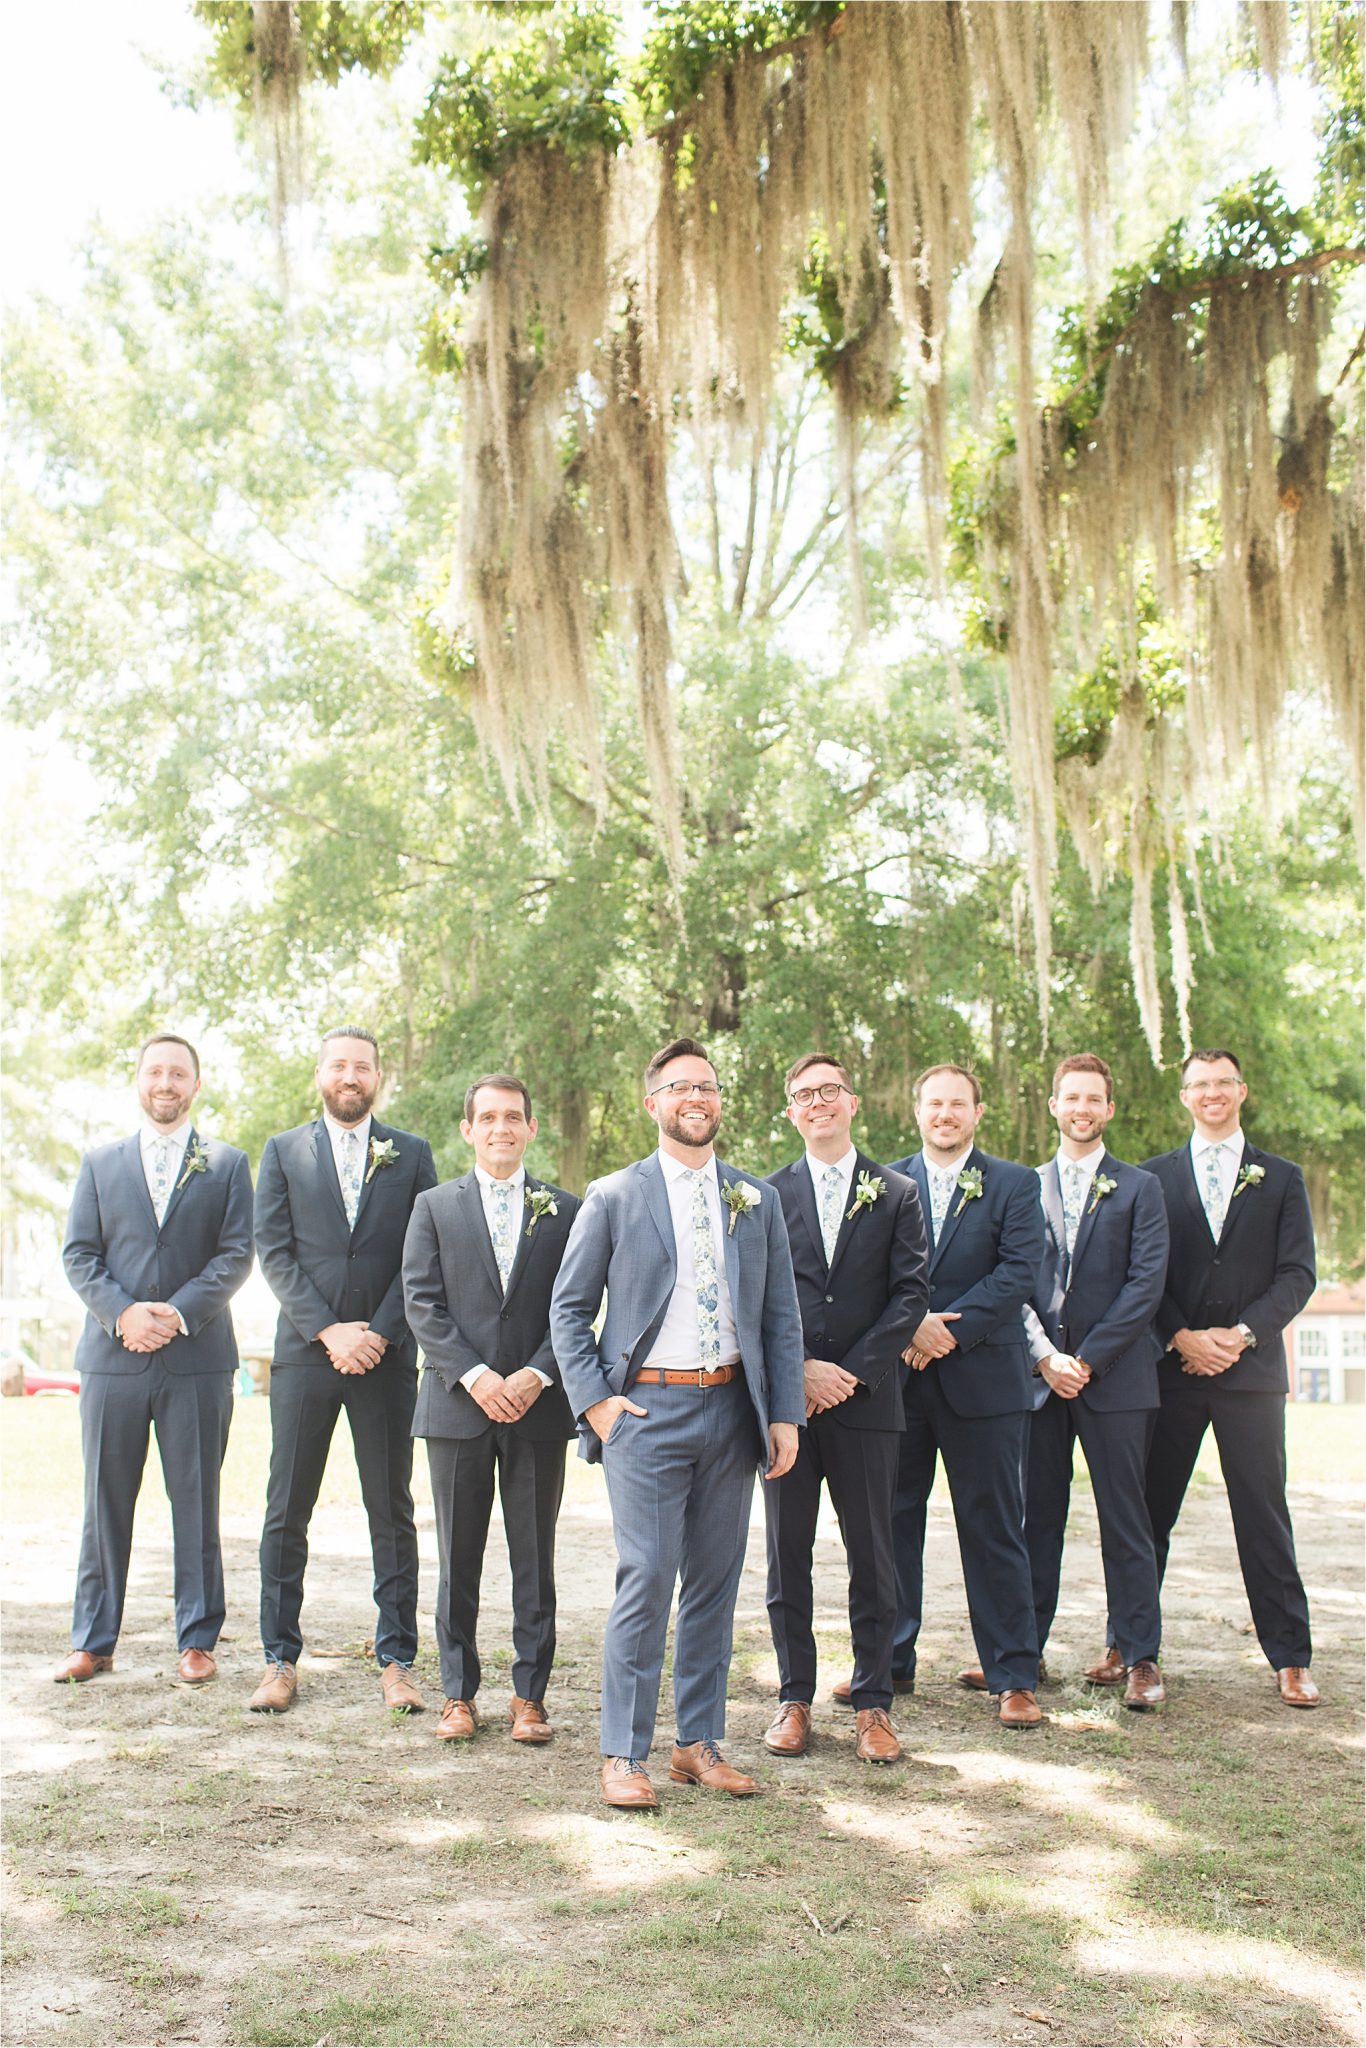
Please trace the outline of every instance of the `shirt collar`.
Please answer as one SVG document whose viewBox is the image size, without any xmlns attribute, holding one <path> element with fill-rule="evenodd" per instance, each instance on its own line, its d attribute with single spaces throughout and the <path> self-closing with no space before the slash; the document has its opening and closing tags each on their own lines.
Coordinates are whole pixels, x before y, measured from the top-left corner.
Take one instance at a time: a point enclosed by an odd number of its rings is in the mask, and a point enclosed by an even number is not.
<svg viewBox="0 0 1366 2048">
<path fill-rule="evenodd" d="M 660 1149 L 657 1154 L 666 1183 L 677 1183 L 685 1176 L 700 1171 L 715 1171 L 715 1152 L 708 1158 L 701 1169 L 692 1167 Z"/>
<path fill-rule="evenodd" d="M 857 1148 L 852 1146 L 841 1159 L 831 1162 L 821 1160 L 808 1150 L 805 1155 L 808 1166 L 814 1180 L 819 1180 L 831 1164 L 847 1180 L 853 1175 L 857 1158 Z"/>
<path fill-rule="evenodd" d="M 1106 1146 L 1103 1140 L 1079 1158 L 1068 1157 L 1059 1149 L 1056 1157 L 1059 1174 L 1068 1166 L 1078 1167 L 1094 1176 L 1105 1154 Z"/>
<path fill-rule="evenodd" d="M 962 1152 L 960 1156 L 948 1165 L 942 1167 L 932 1164 L 922 1149 L 922 1156 L 927 1174 L 940 1173 L 951 1174 L 956 1177 L 965 1167 L 975 1147 L 975 1141 Z"/>
<path fill-rule="evenodd" d="M 192 1126 L 192 1118 L 188 1118 L 172 1131 L 144 1119 L 140 1129 L 140 1149 L 145 1152 L 154 1144 L 166 1142 L 183 1149 L 187 1142 Z"/>
<path fill-rule="evenodd" d="M 353 1127 L 344 1126 L 333 1118 L 325 1109 L 323 1119 L 334 1147 L 353 1129 L 363 1148 L 367 1143 L 373 1118 L 369 1112 L 361 1123 Z"/>
<path fill-rule="evenodd" d="M 1240 1151 L 1245 1143 L 1240 1126 L 1222 1139 L 1214 1140 L 1208 1139 L 1194 1132 L 1190 1142 L 1193 1156 L 1199 1156 L 1209 1151 L 1219 1149 L 1226 1146 L 1236 1146 Z"/>
<path fill-rule="evenodd" d="M 516 1190 L 523 1186 L 526 1180 L 524 1164 L 520 1162 L 512 1175 L 501 1181 L 487 1172 L 477 1161 L 474 1169 L 477 1180 L 483 1189 L 490 1190 L 500 1187 L 509 1187 Z"/>
</svg>

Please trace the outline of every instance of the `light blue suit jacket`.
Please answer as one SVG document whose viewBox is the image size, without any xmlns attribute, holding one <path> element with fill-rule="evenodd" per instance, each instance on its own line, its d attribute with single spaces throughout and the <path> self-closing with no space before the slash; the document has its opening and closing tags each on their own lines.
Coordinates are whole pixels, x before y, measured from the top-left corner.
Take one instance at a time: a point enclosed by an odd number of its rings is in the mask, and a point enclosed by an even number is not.
<svg viewBox="0 0 1366 2048">
<path fill-rule="evenodd" d="M 551 1300 L 552 1347 L 580 1432 L 580 1455 L 592 1463 L 601 1457 L 601 1442 L 583 1416 L 596 1402 L 627 1390 L 633 1373 L 644 1364 L 664 1320 L 676 1276 L 676 1249 L 666 1186 L 657 1153 L 590 1184 L 572 1227 Z M 720 1181 L 744 1182 L 758 1193 L 758 1203 L 723 1233 L 722 1246 L 746 1384 L 759 1427 L 759 1455 L 766 1459 L 769 1422 L 805 1423 L 802 1327 L 784 1217 L 775 1191 L 760 1180 L 714 1160 Z M 605 1289 L 607 1300 L 600 1331 L 593 1335 Z"/>
</svg>

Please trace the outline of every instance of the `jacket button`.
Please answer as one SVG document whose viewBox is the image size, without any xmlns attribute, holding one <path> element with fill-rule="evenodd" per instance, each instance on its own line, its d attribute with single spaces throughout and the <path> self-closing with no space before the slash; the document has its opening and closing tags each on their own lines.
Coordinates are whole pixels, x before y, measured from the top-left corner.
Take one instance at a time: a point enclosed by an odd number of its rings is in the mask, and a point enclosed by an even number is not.
<svg viewBox="0 0 1366 2048">
<path fill-rule="evenodd" d="M 833 1295 L 827 1294 L 824 1299 L 827 1304 L 833 1304 Z"/>
<path fill-rule="evenodd" d="M 348 1253 L 348 1258 L 350 1261 L 354 1261 L 357 1255 L 353 1250 Z"/>
<path fill-rule="evenodd" d="M 509 1310 L 505 1308 L 500 1311 L 500 1320 L 505 1321 L 509 1319 Z"/>
</svg>

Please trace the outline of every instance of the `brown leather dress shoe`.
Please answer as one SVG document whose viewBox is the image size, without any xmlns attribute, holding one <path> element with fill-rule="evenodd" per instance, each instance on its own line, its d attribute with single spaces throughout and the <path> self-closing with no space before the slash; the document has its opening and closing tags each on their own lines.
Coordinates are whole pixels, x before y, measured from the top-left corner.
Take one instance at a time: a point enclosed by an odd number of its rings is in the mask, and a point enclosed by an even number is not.
<svg viewBox="0 0 1366 2048">
<path fill-rule="evenodd" d="M 1127 1667 L 1116 1649 L 1112 1646 L 1107 1647 L 1100 1659 L 1083 1672 L 1084 1683 L 1100 1687 L 1118 1686 L 1125 1682 Z"/>
<path fill-rule="evenodd" d="M 552 1741 L 553 1733 L 542 1702 L 524 1699 L 514 1695 L 509 1706 L 512 1739 L 534 1745 Z"/>
<path fill-rule="evenodd" d="M 861 1709 L 857 1715 L 856 1755 L 860 1760 L 883 1765 L 891 1764 L 900 1759 L 902 1751 L 888 1714 L 884 1709 Z"/>
<path fill-rule="evenodd" d="M 692 1784 L 735 1797 L 749 1797 L 758 1793 L 759 1787 L 755 1779 L 740 1772 L 725 1762 L 714 1742 L 707 1738 L 686 1746 L 675 1745 L 672 1754 L 669 1774 L 672 1781 L 681 1784 Z"/>
<path fill-rule="evenodd" d="M 983 1692 L 988 1689 L 984 1670 L 979 1666 L 971 1666 L 957 1673 L 957 1683 L 966 1689 Z"/>
<path fill-rule="evenodd" d="M 1040 1724 L 1043 1718 L 1033 1690 L 1013 1689 L 1003 1692 L 1000 1697 L 999 1720 L 1003 1727 L 1018 1729 L 1034 1727 Z"/>
<path fill-rule="evenodd" d="M 188 1685 L 200 1685 L 213 1681 L 218 1675 L 216 1661 L 212 1654 L 200 1648 L 191 1646 L 180 1653 L 178 1664 L 178 1675 L 181 1681 Z"/>
<path fill-rule="evenodd" d="M 603 1760 L 601 1775 L 602 1798 L 610 1807 L 634 1810 L 657 1810 L 659 1802 L 650 1778 L 640 1763 L 634 1758 L 608 1757 Z"/>
<path fill-rule="evenodd" d="M 1283 1667 L 1277 1674 L 1280 1698 L 1287 1705 L 1300 1708 L 1313 1708 L 1319 1704 L 1320 1694 L 1308 1667 Z"/>
<path fill-rule="evenodd" d="M 1138 1711 L 1156 1709 L 1166 1703 L 1165 1683 L 1156 1660 L 1140 1660 L 1129 1668 L 1122 1704 L 1127 1708 Z"/>
<path fill-rule="evenodd" d="M 293 1705 L 297 1692 L 297 1676 L 295 1666 L 287 1662 L 274 1662 L 267 1665 L 260 1683 L 248 1702 L 249 1711 L 282 1714 Z"/>
<path fill-rule="evenodd" d="M 102 1673 L 111 1672 L 114 1667 L 113 1654 L 99 1655 L 81 1649 L 71 1653 L 53 1675 L 55 1683 L 73 1682 L 84 1683 Z"/>
<path fill-rule="evenodd" d="M 472 1702 L 447 1697 L 445 1701 L 435 1732 L 442 1740 L 466 1740 L 474 1737 L 477 1725 Z"/>
<path fill-rule="evenodd" d="M 425 1704 L 409 1669 L 396 1662 L 389 1662 L 381 1670 L 381 1686 L 385 1707 L 391 1710 L 408 1713 L 425 1711 Z"/>
<path fill-rule="evenodd" d="M 763 1738 L 766 1748 L 776 1755 L 794 1757 L 804 1754 L 807 1748 L 811 1721 L 811 1704 L 794 1700 L 781 1703 L 778 1712 Z"/>
<path fill-rule="evenodd" d="M 832 1702 L 842 1706 L 852 1706 L 852 1678 L 837 1683 L 832 1689 Z M 915 1678 L 900 1678 L 894 1676 L 892 1680 L 892 1690 L 895 1695 L 913 1695 L 915 1691 Z"/>
</svg>

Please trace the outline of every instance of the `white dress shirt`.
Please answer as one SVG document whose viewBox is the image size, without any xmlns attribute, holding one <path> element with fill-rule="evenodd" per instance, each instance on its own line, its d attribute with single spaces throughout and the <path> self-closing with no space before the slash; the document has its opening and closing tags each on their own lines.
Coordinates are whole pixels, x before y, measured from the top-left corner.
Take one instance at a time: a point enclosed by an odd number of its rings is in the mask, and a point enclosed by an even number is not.
<svg viewBox="0 0 1366 2048">
<path fill-rule="evenodd" d="M 649 1368 L 697 1369 L 699 1362 L 699 1335 L 695 1264 L 693 1252 L 693 1169 L 661 1150 L 658 1154 L 669 1202 L 676 1254 L 676 1278 L 665 1317 L 645 1364 Z M 737 1363 L 741 1354 L 725 1264 L 724 1245 L 730 1218 L 721 1201 L 718 1168 L 714 1154 L 706 1161 L 704 1186 L 715 1245 L 720 1343 L 718 1364 Z M 753 1210 L 736 1228 L 765 1228 Z"/>
<path fill-rule="evenodd" d="M 343 1143 L 353 1129 L 358 1141 L 361 1183 L 363 1187 L 369 1167 L 369 1141 L 372 1118 L 369 1112 L 360 1124 L 349 1127 L 336 1122 L 325 1109 L 323 1119 L 329 1135 L 339 1187 L 344 1187 L 342 1169 Z"/>
<path fill-rule="evenodd" d="M 140 1128 L 140 1157 L 149 1195 L 155 1203 L 153 1148 L 163 1143 L 170 1144 L 168 1186 L 172 1194 L 181 1176 L 192 1120 L 188 1116 L 179 1126 L 169 1130 L 148 1120 Z M 188 1329 L 183 1316 L 176 1310 L 181 1334 L 188 1335 Z M 115 1322 L 113 1334 L 118 1338 L 121 1334 L 121 1317 Z"/>
<path fill-rule="evenodd" d="M 857 1155 L 856 1148 L 851 1146 L 842 1159 L 830 1162 L 819 1160 L 808 1150 L 805 1155 L 807 1167 L 811 1177 L 819 1216 L 825 1176 L 828 1166 L 833 1165 L 842 1176 L 841 1218 L 851 1204 L 852 1198 L 851 1190 L 855 1172 Z"/>
<path fill-rule="evenodd" d="M 1213 1150 L 1219 1154 L 1219 1169 L 1225 1216 L 1228 1211 L 1245 1151 L 1244 1137 L 1240 1127 L 1221 1140 L 1209 1140 L 1195 1132 L 1190 1141 L 1191 1158 L 1197 1187 L 1203 1200 L 1207 1171 L 1207 1156 Z"/>
<path fill-rule="evenodd" d="M 526 1172 L 520 1163 L 512 1175 L 503 1181 L 498 1181 L 481 1166 L 476 1163 L 475 1174 L 480 1191 L 486 1225 L 492 1246 L 494 1240 L 493 1221 L 493 1190 L 498 1187 L 511 1187 L 514 1195 L 514 1215 L 518 1215 L 525 1207 Z M 481 1362 L 460 1376 L 460 1383 L 468 1389 L 490 1368 Z M 543 1386 L 549 1386 L 553 1383 L 550 1376 L 531 1366 Z"/>
<path fill-rule="evenodd" d="M 1065 1185 L 1063 1177 L 1068 1168 L 1080 1172 L 1083 1198 L 1100 1166 L 1105 1154 L 1106 1146 L 1103 1140 L 1096 1144 L 1092 1150 L 1078 1158 L 1065 1154 L 1060 1147 L 1055 1157 L 1060 1180 Z"/>
</svg>

